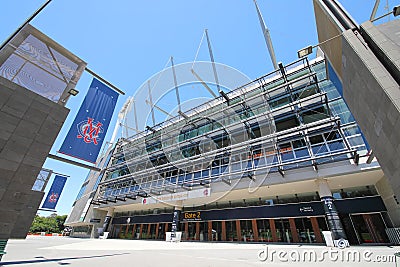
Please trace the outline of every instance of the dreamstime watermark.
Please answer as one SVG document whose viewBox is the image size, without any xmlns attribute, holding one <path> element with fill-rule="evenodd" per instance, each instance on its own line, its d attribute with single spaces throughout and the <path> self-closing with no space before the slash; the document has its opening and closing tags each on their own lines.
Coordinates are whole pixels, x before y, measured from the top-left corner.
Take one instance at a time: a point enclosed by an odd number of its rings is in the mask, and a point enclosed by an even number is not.
<svg viewBox="0 0 400 267">
<path fill-rule="evenodd" d="M 347 249 L 328 248 L 320 250 L 310 249 L 275 249 L 271 248 L 266 244 L 263 249 L 259 250 L 257 256 L 260 261 L 270 263 L 276 263 L 280 262 L 291 263 L 320 263 L 324 262 L 351 263 L 387 263 L 396 262 L 395 255 L 376 255 L 369 249 L 362 250 L 346 248 Z"/>
</svg>

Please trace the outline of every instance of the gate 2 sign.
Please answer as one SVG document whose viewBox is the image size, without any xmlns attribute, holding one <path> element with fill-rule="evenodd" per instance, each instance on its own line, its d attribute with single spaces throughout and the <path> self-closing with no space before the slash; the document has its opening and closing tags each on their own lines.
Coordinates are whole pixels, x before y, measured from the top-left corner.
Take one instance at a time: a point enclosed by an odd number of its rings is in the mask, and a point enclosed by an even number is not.
<svg viewBox="0 0 400 267">
<path fill-rule="evenodd" d="M 184 212 L 182 218 L 183 221 L 201 221 L 201 212 L 197 211 L 199 212 Z"/>
</svg>

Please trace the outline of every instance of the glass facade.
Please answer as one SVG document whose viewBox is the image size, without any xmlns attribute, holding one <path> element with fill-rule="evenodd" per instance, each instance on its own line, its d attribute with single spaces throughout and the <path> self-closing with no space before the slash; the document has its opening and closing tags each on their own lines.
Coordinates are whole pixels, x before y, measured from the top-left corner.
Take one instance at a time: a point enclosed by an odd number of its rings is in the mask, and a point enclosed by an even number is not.
<svg viewBox="0 0 400 267">
<path fill-rule="evenodd" d="M 269 172 L 277 172 L 349 159 L 358 154 L 366 154 L 368 147 L 352 115 L 334 85 L 326 77 L 324 60 L 309 63 L 306 58 L 285 67 L 281 72 L 274 72 L 258 79 L 247 85 L 226 94 L 229 101 L 221 97 L 188 111 L 186 116 L 180 119 L 174 118 L 174 124 L 167 121 L 133 137 L 121 140 L 117 145 L 110 164 L 99 187 L 98 199 L 104 201 L 111 198 L 123 195 L 147 195 L 152 191 L 163 192 L 180 189 L 183 185 L 191 188 L 205 184 L 222 182 L 226 179 L 235 180 L 254 175 L 265 175 Z"/>
</svg>

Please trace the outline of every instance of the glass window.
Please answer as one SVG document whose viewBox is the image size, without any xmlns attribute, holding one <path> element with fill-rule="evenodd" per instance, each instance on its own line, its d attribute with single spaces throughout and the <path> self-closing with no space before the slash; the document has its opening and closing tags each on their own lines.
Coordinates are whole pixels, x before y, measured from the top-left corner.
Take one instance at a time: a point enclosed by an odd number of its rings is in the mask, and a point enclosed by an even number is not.
<svg viewBox="0 0 400 267">
<path fill-rule="evenodd" d="M 220 174 L 220 168 L 216 167 L 217 168 L 212 168 L 211 172 L 212 176 L 215 176 Z"/>
<path fill-rule="evenodd" d="M 226 232 L 227 241 L 238 241 L 237 233 L 236 228 L 236 221 L 226 221 L 226 228 L 227 234 Z"/>
<path fill-rule="evenodd" d="M 345 149 L 345 145 L 344 145 L 343 141 L 336 141 L 334 142 L 329 142 L 328 145 L 329 149 L 331 152 L 335 151 L 339 151 Z"/>
<path fill-rule="evenodd" d="M 314 84 L 301 89 L 295 93 L 295 100 L 301 99 L 316 94 L 318 90 L 317 91 L 318 87 Z"/>
<path fill-rule="evenodd" d="M 220 221 L 213 221 L 212 224 L 212 240 L 215 241 L 222 241 L 222 222 Z"/>
<path fill-rule="evenodd" d="M 199 171 L 200 172 L 195 172 L 194 175 L 194 180 L 198 180 L 201 176 L 201 172 Z"/>
<path fill-rule="evenodd" d="M 242 241 L 246 242 L 250 241 L 254 241 L 254 235 L 252 227 L 252 222 L 249 220 L 241 220 L 240 223 Z"/>
<path fill-rule="evenodd" d="M 339 139 L 341 139 L 341 137 L 338 131 L 332 131 L 328 133 L 324 133 L 324 136 L 327 141 L 331 141 Z"/>
<path fill-rule="evenodd" d="M 297 118 L 293 115 L 285 118 L 275 120 L 276 131 L 278 132 L 296 127 L 300 125 Z"/>
<path fill-rule="evenodd" d="M 348 140 L 351 147 L 356 147 L 362 145 L 364 145 L 364 142 L 361 136 L 360 134 L 360 136 L 356 136 L 350 137 L 346 140 Z"/>
<path fill-rule="evenodd" d="M 185 178 L 185 182 L 190 182 L 192 179 L 192 173 L 188 174 L 186 174 Z"/>
<path fill-rule="evenodd" d="M 294 148 L 298 148 L 305 147 L 306 145 L 306 143 L 304 139 L 298 139 L 300 140 L 296 140 L 292 142 Z"/>
<path fill-rule="evenodd" d="M 314 232 L 310 218 L 295 218 L 294 221 L 295 219 L 296 230 L 298 234 L 299 240 L 302 243 L 315 243 L 316 241 L 315 233 Z"/>
<path fill-rule="evenodd" d="M 275 219 L 276 233 L 278 241 L 279 242 L 284 242 L 288 243 L 293 241 L 292 236 L 292 234 L 290 228 L 289 220 L 287 219 Z"/>
<path fill-rule="evenodd" d="M 309 152 L 307 148 L 302 148 L 304 149 L 296 149 L 295 152 L 296 158 L 302 158 L 311 156 L 309 154 Z"/>
<path fill-rule="evenodd" d="M 320 83 L 319 86 L 321 90 L 322 91 L 327 93 L 328 97 L 328 99 L 335 99 L 341 97 L 341 96 L 337 90 L 333 85 L 331 82 L 325 82 L 327 81 Z"/>
<path fill-rule="evenodd" d="M 312 146 L 312 150 L 314 155 L 318 155 L 327 153 L 328 151 L 328 150 L 325 144 L 320 144 L 322 145 L 316 145 Z"/>
<path fill-rule="evenodd" d="M 321 136 L 323 135 L 313 135 L 315 136 L 310 136 L 309 139 L 311 144 L 316 144 L 323 143 L 324 141 L 323 137 Z"/>
<path fill-rule="evenodd" d="M 353 116 L 350 112 L 348 108 L 343 99 L 339 99 L 337 100 L 332 102 L 331 101 L 329 105 L 334 116 L 339 116 L 343 124 L 344 124 L 356 121 L 355 120 Z"/>
<path fill-rule="evenodd" d="M 282 161 L 289 161 L 294 159 L 294 155 L 292 151 L 291 150 L 287 150 L 289 151 L 286 151 L 282 153 L 281 154 Z"/>
<path fill-rule="evenodd" d="M 273 242 L 272 235 L 270 227 L 270 224 L 268 219 L 259 219 L 261 220 L 257 220 L 257 224 L 258 236 L 260 242 Z"/>
<path fill-rule="evenodd" d="M 202 173 L 202 178 L 206 178 L 209 177 L 210 169 L 209 170 L 208 166 L 203 167 L 208 169 L 203 170 Z"/>
<path fill-rule="evenodd" d="M 361 132 L 358 126 L 356 125 L 350 125 L 352 126 L 344 127 L 343 130 L 345 136 L 349 136 L 354 135 L 361 134 Z"/>
<path fill-rule="evenodd" d="M 305 124 L 314 122 L 320 120 L 325 119 L 329 117 L 329 113 L 326 107 L 322 106 L 321 107 L 315 108 L 302 112 L 301 117 L 302 115 L 302 119 Z"/>
<path fill-rule="evenodd" d="M 285 96 L 277 99 L 276 98 L 268 101 L 269 106 L 271 110 L 290 103 L 291 101 L 289 96 Z"/>
</svg>

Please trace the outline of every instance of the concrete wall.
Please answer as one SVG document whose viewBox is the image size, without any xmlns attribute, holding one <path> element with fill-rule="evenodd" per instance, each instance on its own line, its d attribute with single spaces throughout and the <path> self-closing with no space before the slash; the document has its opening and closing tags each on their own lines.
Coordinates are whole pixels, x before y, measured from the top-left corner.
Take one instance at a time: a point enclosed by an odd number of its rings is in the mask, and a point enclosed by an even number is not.
<svg viewBox="0 0 400 267">
<path fill-rule="evenodd" d="M 344 97 L 357 122 L 365 135 L 381 166 L 395 195 L 400 198 L 400 87 L 393 74 L 400 64 L 400 47 L 398 41 L 390 39 L 387 35 L 391 28 L 393 37 L 400 33 L 400 21 L 396 20 L 397 27 L 385 27 L 382 31 L 377 27 L 373 25 L 369 22 L 362 24 L 362 30 L 374 44 L 367 44 L 362 37 L 356 35 L 353 31 L 349 30 L 343 34 L 343 89 Z M 379 49 L 386 55 L 386 58 L 393 62 L 391 66 L 384 65 L 377 57 L 373 50 Z"/>
<path fill-rule="evenodd" d="M 26 234 L 30 227 L 39 207 L 44 196 L 44 192 L 34 191 L 31 190 L 28 194 L 29 200 L 28 202 L 22 204 L 22 212 L 19 213 L 17 217 L 13 228 L 11 234 L 10 238 L 25 238 Z"/>
<path fill-rule="evenodd" d="M 11 82 L 1 77 L 0 78 L 0 194 L 0 240 L 14 237 L 19 238 L 25 237 L 43 196 L 43 192 L 35 192 L 31 190 L 33 185 L 56 138 L 68 114 L 69 110 L 64 107 Z"/>
<path fill-rule="evenodd" d="M 375 185 L 378 192 L 382 198 L 387 209 L 389 216 L 391 219 L 394 225 L 400 225 L 400 205 L 398 205 L 395 198 L 394 199 L 394 194 L 392 189 L 387 178 L 384 175 Z"/>
</svg>

